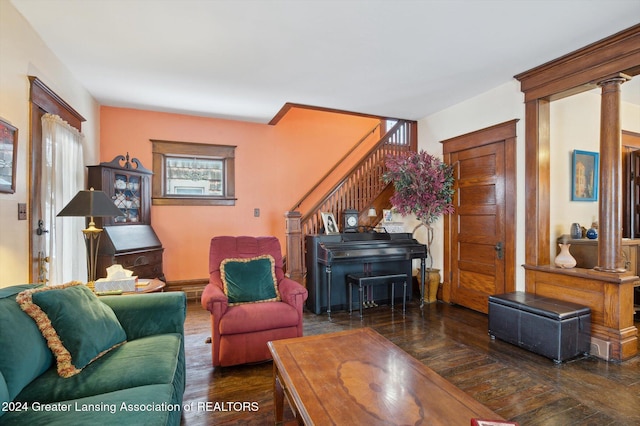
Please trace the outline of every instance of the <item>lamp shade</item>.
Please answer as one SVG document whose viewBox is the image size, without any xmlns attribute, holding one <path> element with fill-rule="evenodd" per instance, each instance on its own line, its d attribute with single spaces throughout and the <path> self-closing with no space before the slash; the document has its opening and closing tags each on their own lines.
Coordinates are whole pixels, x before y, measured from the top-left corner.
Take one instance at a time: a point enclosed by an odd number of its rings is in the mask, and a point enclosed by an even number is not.
<svg viewBox="0 0 640 426">
<path fill-rule="evenodd" d="M 105 217 L 124 216 L 124 213 L 116 207 L 112 200 L 102 191 L 96 191 L 92 188 L 89 190 L 80 190 L 74 197 L 56 216 L 90 217 Z"/>
<path fill-rule="evenodd" d="M 375 208 L 369 208 L 368 213 L 368 217 L 377 217 L 377 213 Z"/>
</svg>

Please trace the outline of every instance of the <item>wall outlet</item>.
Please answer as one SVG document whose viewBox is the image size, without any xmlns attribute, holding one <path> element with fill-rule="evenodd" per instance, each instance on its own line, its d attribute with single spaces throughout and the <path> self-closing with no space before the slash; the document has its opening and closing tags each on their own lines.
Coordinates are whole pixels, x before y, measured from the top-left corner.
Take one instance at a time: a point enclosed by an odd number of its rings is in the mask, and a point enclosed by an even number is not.
<svg viewBox="0 0 640 426">
<path fill-rule="evenodd" d="M 591 347 L 590 354 L 594 356 L 608 361 L 610 358 L 610 342 L 605 341 L 599 338 L 591 337 Z"/>
<path fill-rule="evenodd" d="M 254 217 L 259 217 L 260 215 L 260 209 L 258 208 L 254 208 Z"/>
<path fill-rule="evenodd" d="M 18 203 L 18 220 L 27 220 L 27 204 L 25 203 Z"/>
</svg>

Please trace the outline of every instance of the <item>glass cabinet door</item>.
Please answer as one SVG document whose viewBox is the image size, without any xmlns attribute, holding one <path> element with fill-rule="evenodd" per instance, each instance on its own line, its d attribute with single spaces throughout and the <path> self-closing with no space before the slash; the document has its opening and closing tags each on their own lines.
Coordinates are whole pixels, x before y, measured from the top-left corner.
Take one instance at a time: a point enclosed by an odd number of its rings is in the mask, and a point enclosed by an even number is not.
<svg viewBox="0 0 640 426">
<path fill-rule="evenodd" d="M 141 186 L 142 184 L 140 176 L 116 172 L 113 175 L 113 196 L 114 204 L 123 212 L 124 216 L 114 218 L 115 223 L 136 223 L 145 219 L 141 217 Z"/>
</svg>

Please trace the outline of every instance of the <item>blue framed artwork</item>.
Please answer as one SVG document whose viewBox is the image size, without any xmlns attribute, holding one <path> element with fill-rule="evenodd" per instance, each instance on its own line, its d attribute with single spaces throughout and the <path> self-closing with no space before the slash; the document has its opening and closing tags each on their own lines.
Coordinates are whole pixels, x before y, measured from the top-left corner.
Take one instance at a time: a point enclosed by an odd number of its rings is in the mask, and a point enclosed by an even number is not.
<svg viewBox="0 0 640 426">
<path fill-rule="evenodd" d="M 572 201 L 597 201 L 598 189 L 599 154 L 596 152 L 573 150 L 572 173 Z"/>
</svg>

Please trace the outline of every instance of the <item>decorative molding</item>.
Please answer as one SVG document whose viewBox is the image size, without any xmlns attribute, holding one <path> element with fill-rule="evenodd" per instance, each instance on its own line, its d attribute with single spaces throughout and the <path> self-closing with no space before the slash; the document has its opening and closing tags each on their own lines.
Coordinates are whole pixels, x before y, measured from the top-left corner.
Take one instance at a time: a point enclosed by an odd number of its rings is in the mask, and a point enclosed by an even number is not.
<svg viewBox="0 0 640 426">
<path fill-rule="evenodd" d="M 59 116 L 73 127 L 80 131 L 82 122 L 87 120 L 41 81 L 36 76 L 28 76 L 31 85 L 30 90 L 30 101 L 46 112 L 51 114 L 55 114 Z"/>
<path fill-rule="evenodd" d="M 292 108 L 304 109 L 337 114 L 347 115 L 384 120 L 388 119 L 391 120 L 402 120 L 399 118 L 389 117 L 385 117 L 377 115 L 355 112 L 331 108 L 300 104 L 287 102 L 282 107 L 268 123 L 270 125 L 276 125 Z"/>
<path fill-rule="evenodd" d="M 521 82 L 521 89 L 525 94 L 525 102 L 546 98 L 550 100 L 558 99 L 595 88 L 595 82 L 606 76 L 621 72 L 632 76 L 640 74 L 640 23 L 611 36 L 549 62 L 519 74 L 513 77 Z"/>
</svg>

